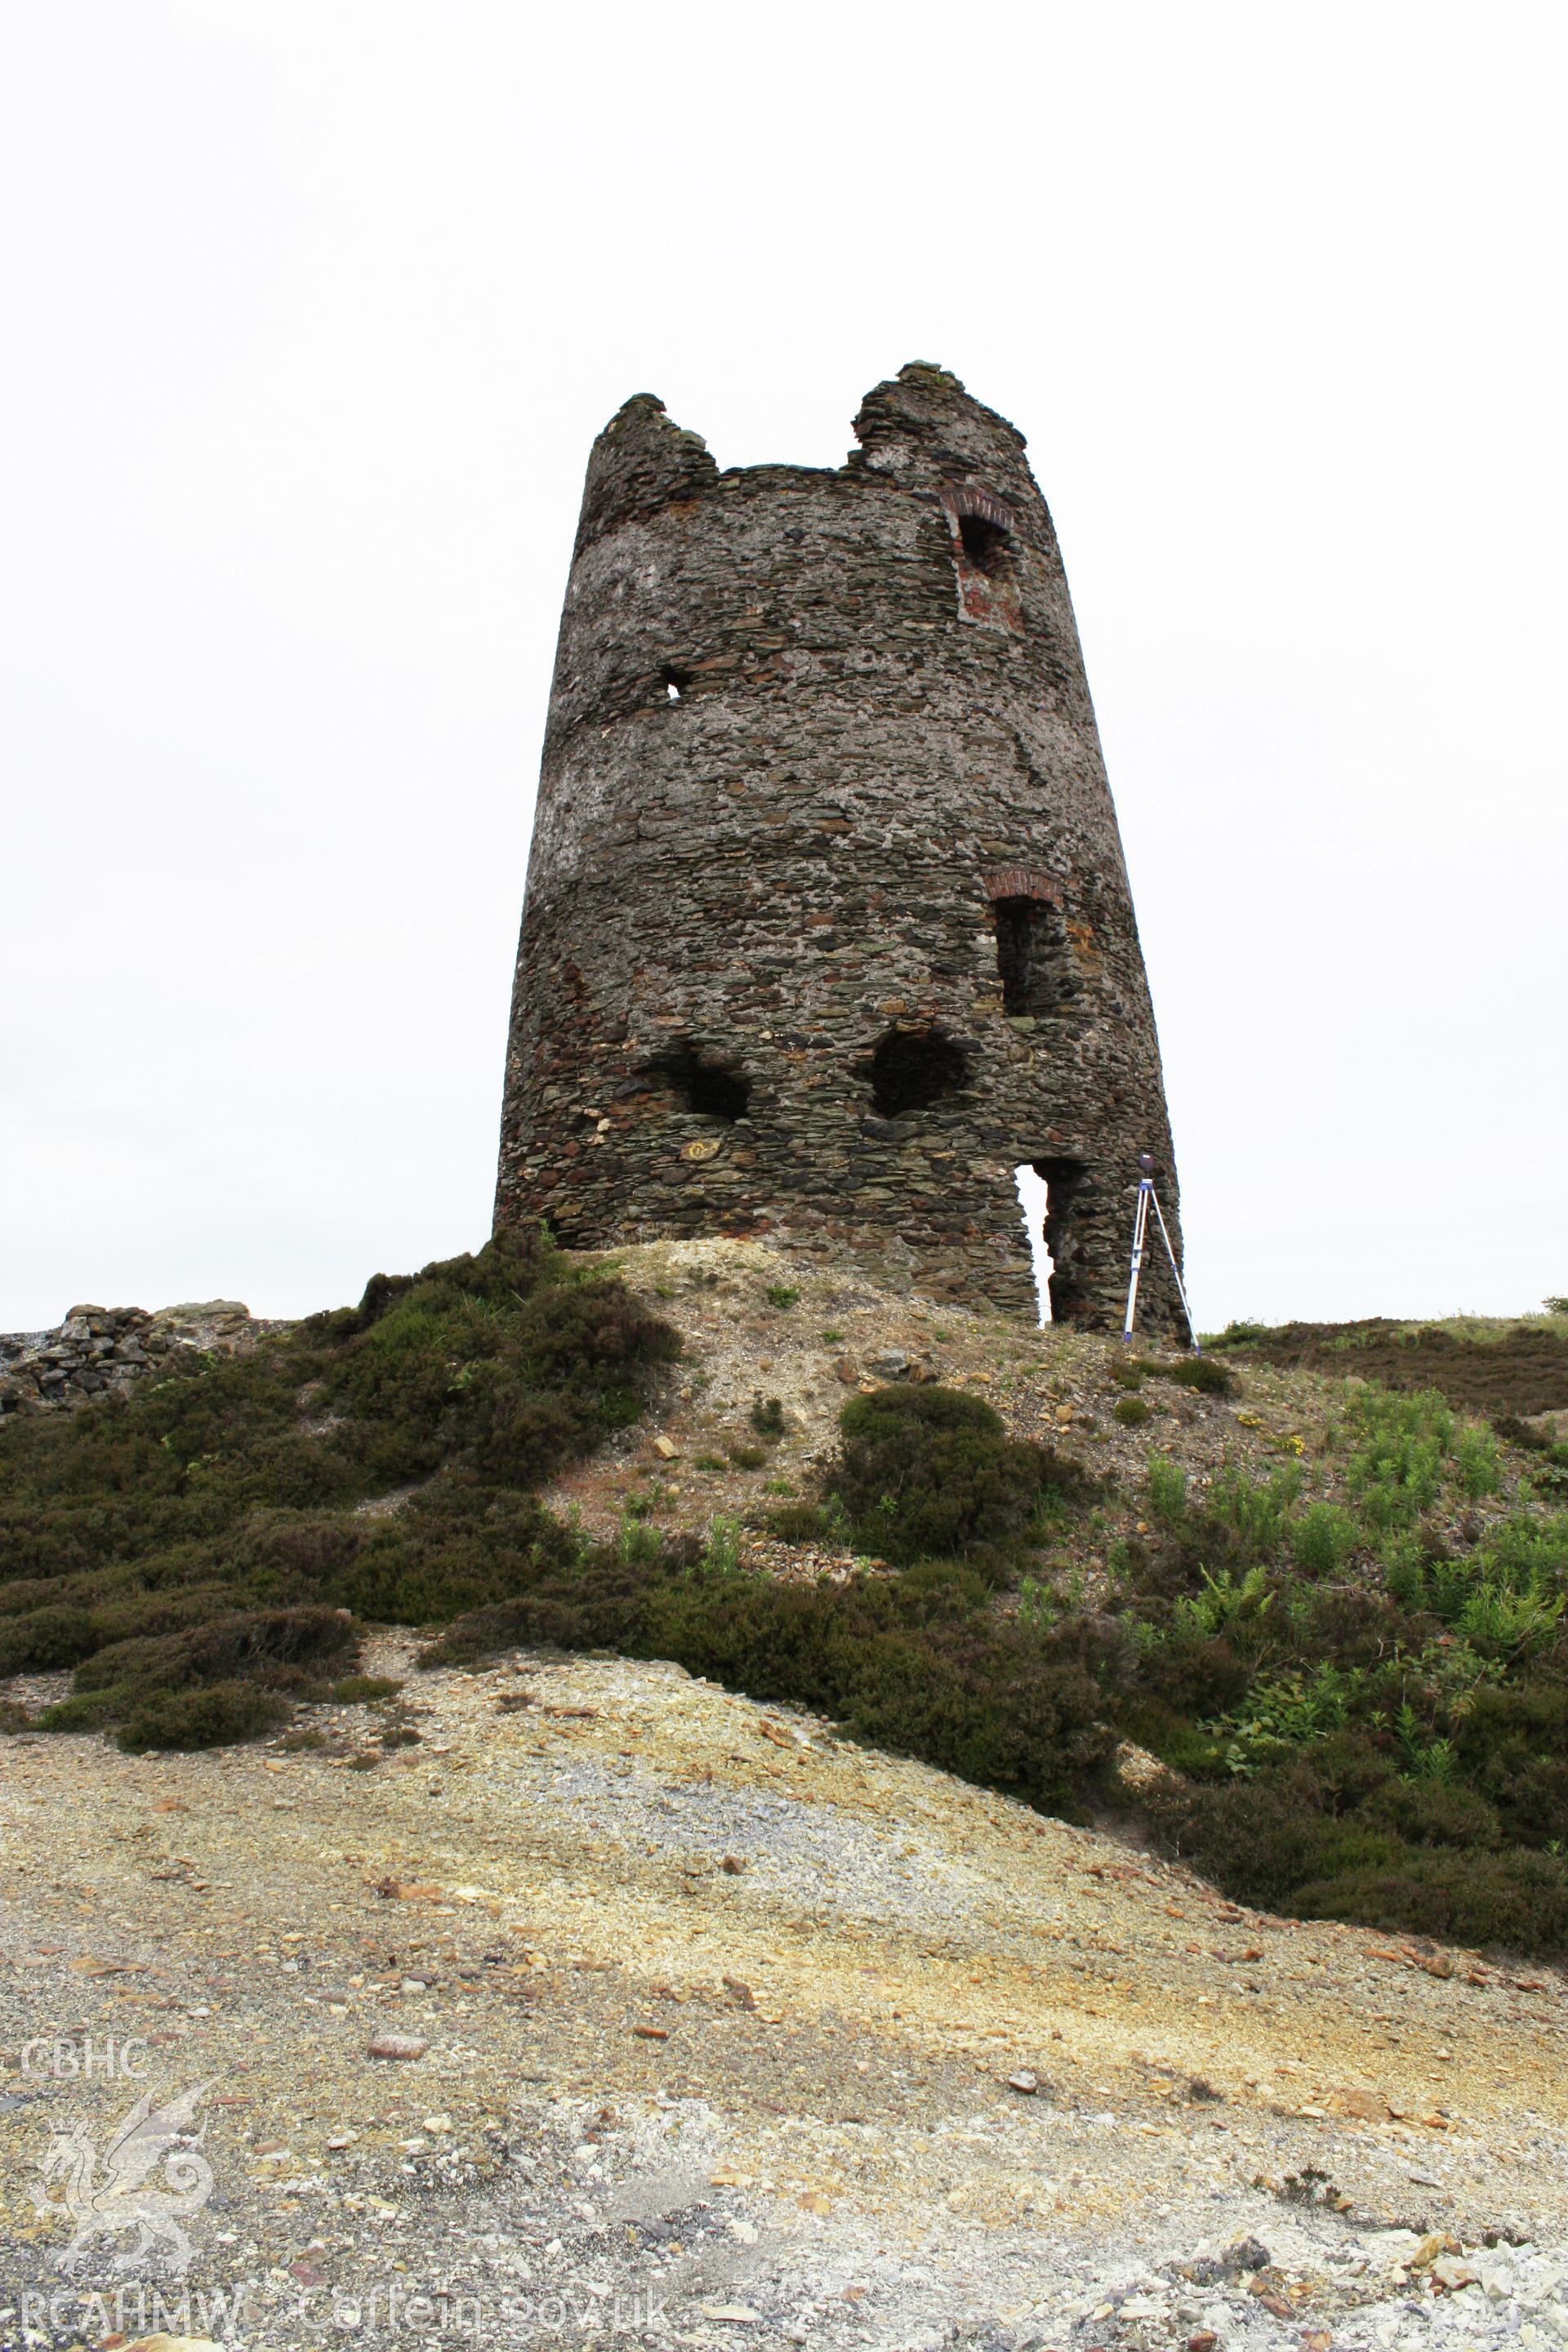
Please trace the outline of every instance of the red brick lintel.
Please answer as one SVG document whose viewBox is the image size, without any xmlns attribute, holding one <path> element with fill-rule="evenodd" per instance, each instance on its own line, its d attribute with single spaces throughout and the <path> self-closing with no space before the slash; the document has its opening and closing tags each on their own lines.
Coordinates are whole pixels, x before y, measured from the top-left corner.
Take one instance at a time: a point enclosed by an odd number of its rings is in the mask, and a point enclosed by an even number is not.
<svg viewBox="0 0 1568 2352">
<path fill-rule="evenodd" d="M 1017 866 L 1010 866 L 985 872 L 981 878 L 987 896 L 992 901 L 1019 898 L 1049 903 L 1059 908 L 1062 902 L 1062 891 L 1058 883 L 1045 874 Z"/>
</svg>

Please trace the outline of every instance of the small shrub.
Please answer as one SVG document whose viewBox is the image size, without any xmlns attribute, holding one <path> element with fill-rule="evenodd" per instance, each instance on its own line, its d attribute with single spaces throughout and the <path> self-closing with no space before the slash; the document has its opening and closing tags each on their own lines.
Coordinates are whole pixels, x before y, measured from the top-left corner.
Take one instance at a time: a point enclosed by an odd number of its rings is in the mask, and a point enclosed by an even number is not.
<svg viewBox="0 0 1568 2352">
<path fill-rule="evenodd" d="M 574 1647 L 608 1643 L 631 1655 L 666 1658 L 758 1698 L 813 1707 L 843 1726 L 851 1736 L 1045 1802 L 1065 1802 L 1078 1775 L 1093 1771 L 1110 1745 L 1095 1682 L 1083 1664 L 1027 1627 L 989 1616 L 983 1580 L 942 1563 L 892 1579 L 858 1575 L 840 1585 L 784 1584 L 745 1572 L 717 1576 L 672 1559 L 632 1580 L 608 1554 L 597 1553 L 571 1584 L 543 1580 L 525 1600 L 454 1625 L 424 1657 L 424 1663 L 466 1663 L 496 1651 L 569 1636 Z"/>
<path fill-rule="evenodd" d="M 1411 1526 L 1436 1499 L 1453 1431 L 1453 1418 L 1443 1397 L 1436 1391 L 1399 1393 L 1367 1387 L 1353 1399 L 1350 1416 L 1354 1443 L 1346 1474 L 1368 1524 L 1388 1534 Z"/>
<path fill-rule="evenodd" d="M 731 1444 L 727 1449 L 730 1463 L 737 1468 L 751 1471 L 764 1467 L 769 1457 L 763 1449 L 748 1444 Z"/>
<path fill-rule="evenodd" d="M 357 1306 L 314 1317 L 234 1359 L 181 1357 L 124 1396 L 99 1398 L 79 1413 L 27 1419 L 0 1443 L 0 1674 L 75 1664 L 77 1691 L 45 1720 L 61 1730 L 126 1718 L 153 1695 L 242 1681 L 297 1695 L 347 1667 L 357 1638 L 344 1610 L 380 1621 L 429 1622 L 505 1599 L 523 1577 L 574 1560 L 580 1540 L 542 1509 L 526 1489 L 636 1417 L 656 1370 L 677 1354 L 679 1341 L 608 1273 L 571 1270 L 537 1233 L 501 1234 L 473 1255 L 431 1264 L 414 1276 L 373 1276 Z M 416 1483 L 419 1491 L 387 1517 L 358 1517 L 351 1506 Z M 296 1614 L 292 1633 L 277 1612 L 314 1609 L 332 1630 L 323 1647 Z"/>
<path fill-rule="evenodd" d="M 1152 1418 L 1151 1409 L 1142 1397 L 1130 1394 L 1120 1398 L 1113 1408 L 1113 1418 L 1124 1427 L 1134 1428 L 1142 1426 Z"/>
<path fill-rule="evenodd" d="M 769 1512 L 765 1524 L 768 1532 L 777 1539 L 791 1544 L 816 1544 L 826 1539 L 829 1532 L 826 1515 L 821 1507 L 809 1502 L 797 1501 L 782 1504 Z"/>
<path fill-rule="evenodd" d="M 334 1704 L 342 1705 L 374 1703 L 395 1697 L 405 1686 L 402 1679 L 365 1675 L 345 1677 L 331 1685 L 330 1696 Z"/>
<path fill-rule="evenodd" d="M 211 1748 L 253 1738 L 288 1713 L 286 1701 L 249 1682 L 228 1681 L 195 1689 L 161 1692 L 139 1701 L 119 1730 L 118 1744 L 130 1752 L 159 1749 Z"/>
<path fill-rule="evenodd" d="M 1141 1362 L 1123 1360 L 1110 1364 L 1109 1375 L 1113 1384 L 1125 1391 L 1134 1391 L 1141 1387 L 1147 1368 Z"/>
<path fill-rule="evenodd" d="M 1472 1499 L 1500 1491 L 1502 1484 L 1496 1438 L 1490 1432 L 1476 1424 L 1466 1424 L 1459 1429 L 1453 1448 L 1462 1491 Z"/>
<path fill-rule="evenodd" d="M 1272 1328 L 1255 1320 L 1234 1319 L 1219 1334 L 1203 1334 L 1203 1345 L 1209 1349 L 1248 1347 L 1269 1336 Z"/>
<path fill-rule="evenodd" d="M 1463 1603 L 1454 1622 L 1457 1633 L 1479 1654 L 1514 1657 L 1526 1656 L 1554 1640 L 1564 1607 L 1564 1597 L 1533 1589 L 1518 1590 L 1489 1580 L 1478 1583 Z"/>
<path fill-rule="evenodd" d="M 1215 1576 L 1201 1570 L 1202 1591 L 1195 1596 L 1180 1598 L 1175 1604 L 1175 1622 L 1201 1640 L 1234 1628 L 1247 1619 L 1262 1615 L 1271 1605 L 1275 1596 L 1268 1586 L 1266 1570 L 1256 1565 L 1237 1581 L 1229 1570 L 1223 1570 Z"/>
<path fill-rule="evenodd" d="M 774 1285 L 768 1287 L 765 1294 L 768 1303 L 777 1310 L 786 1310 L 794 1307 L 798 1301 L 801 1295 L 798 1287 L 783 1285 Z"/>
<path fill-rule="evenodd" d="M 741 1531 L 740 1521 L 735 1517 L 717 1515 L 710 1520 L 700 1564 L 711 1575 L 732 1575 L 739 1568 Z"/>
<path fill-rule="evenodd" d="M 1387 1855 L 1360 1861 L 1350 1853 L 1330 1875 L 1300 1884 L 1290 1890 L 1292 1906 L 1302 1916 L 1347 1919 L 1384 1933 L 1415 1934 L 1473 1947 L 1516 1951 L 1561 1951 L 1568 1942 L 1568 1863 L 1560 1855 L 1523 1851 L 1498 1853 L 1446 1848 L 1429 1852 L 1398 1843 Z"/>
<path fill-rule="evenodd" d="M 1186 1514 L 1186 1478 L 1181 1466 L 1167 1457 L 1156 1454 L 1149 1458 L 1147 1477 L 1149 1512 L 1155 1521 L 1169 1529 L 1180 1528 Z"/>
<path fill-rule="evenodd" d="M 1328 1577 L 1336 1574 L 1358 1542 L 1360 1530 L 1352 1516 L 1332 1505 L 1321 1503 L 1310 1506 L 1288 1529 L 1290 1549 L 1296 1566 L 1310 1577 Z"/>
<path fill-rule="evenodd" d="M 1206 1395 L 1231 1396 L 1239 1392 L 1241 1384 L 1233 1370 L 1209 1357 L 1195 1356 L 1181 1360 L 1163 1369 L 1163 1378 Z"/>
<path fill-rule="evenodd" d="M 1551 1454 L 1553 1442 L 1543 1429 L 1531 1423 L 1514 1412 L 1500 1412 L 1491 1417 L 1491 1429 L 1500 1439 L 1531 1452 Z"/>
<path fill-rule="evenodd" d="M 48 1732 L 75 1733 L 99 1729 L 125 1712 L 121 1693 L 112 1688 L 103 1690 L 77 1692 L 44 1709 L 38 1719 L 38 1728 Z"/>
<path fill-rule="evenodd" d="M 656 1528 L 648 1524 L 646 1517 L 628 1509 L 623 1514 L 616 1538 L 616 1549 L 618 1557 L 627 1567 L 647 1563 L 658 1558 L 662 1552 L 664 1539 Z"/>
<path fill-rule="evenodd" d="M 1256 1481 L 1236 1467 L 1227 1468 L 1213 1477 L 1207 1496 L 1205 1516 L 1210 1527 L 1225 1530 L 1233 1549 L 1246 1559 L 1267 1559 L 1275 1556 L 1285 1539 L 1289 1515 L 1299 1497 L 1302 1475 L 1296 1462 L 1287 1462 L 1264 1481 Z"/>
<path fill-rule="evenodd" d="M 784 1434 L 785 1422 L 783 1402 L 777 1398 L 759 1399 L 753 1400 L 749 1416 L 752 1428 L 760 1434 L 771 1440 Z"/>
<path fill-rule="evenodd" d="M 1026 1529 L 1055 1464 L 1042 1450 L 1009 1438 L 997 1413 L 980 1400 L 943 1387 L 891 1385 L 847 1401 L 840 1416 L 841 1453 L 832 1476 L 862 1549 L 898 1562 L 1016 1542 Z"/>
<path fill-rule="evenodd" d="M 71 1665 L 90 1654 L 100 1644 L 90 1611 L 79 1607 L 58 1606 L 42 1608 L 29 1614 L 0 1621 L 0 1676 Z"/>
</svg>

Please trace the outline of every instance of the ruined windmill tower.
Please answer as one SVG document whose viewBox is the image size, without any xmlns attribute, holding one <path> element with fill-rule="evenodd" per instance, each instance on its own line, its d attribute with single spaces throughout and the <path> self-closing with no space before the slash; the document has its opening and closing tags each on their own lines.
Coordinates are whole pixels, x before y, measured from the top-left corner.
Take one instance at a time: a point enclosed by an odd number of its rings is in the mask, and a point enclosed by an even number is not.
<svg viewBox="0 0 1568 2352">
<path fill-rule="evenodd" d="M 704 445 L 647 394 L 630 399 L 594 445 L 561 630 L 511 1009 L 496 1213 L 499 1226 L 542 1217 L 569 1247 L 705 1234 L 765 1235 L 854 1262 L 879 1281 L 1034 1317 L 1037 1300 L 1014 1171 L 1028 1161 L 1047 1181 L 1052 1317 L 1120 1328 L 1140 1150 L 1153 1152 L 1168 1213 L 1176 1194 L 1155 1030 L 1116 824 L 1057 538 L 1016 430 L 938 367 L 912 363 L 868 394 L 855 425 L 860 446 L 839 470 L 768 465 L 720 472 Z M 1143 1319 L 1174 1328 L 1174 1298 L 1153 1275 Z"/>
</svg>

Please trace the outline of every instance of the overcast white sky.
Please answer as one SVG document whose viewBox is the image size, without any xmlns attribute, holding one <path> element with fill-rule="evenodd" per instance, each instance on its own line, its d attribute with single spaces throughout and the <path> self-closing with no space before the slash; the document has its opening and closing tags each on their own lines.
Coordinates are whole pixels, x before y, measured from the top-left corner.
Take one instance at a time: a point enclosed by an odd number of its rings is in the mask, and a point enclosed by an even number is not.
<svg viewBox="0 0 1568 2352">
<path fill-rule="evenodd" d="M 0 1329 L 52 1321 L 76 1299 L 148 1305 L 224 1294 L 284 1314 L 356 1296 L 368 1274 L 477 1244 L 488 1229 L 507 1000 L 555 625 L 590 438 L 630 392 L 655 390 L 721 463 L 841 461 L 860 394 L 911 356 L 942 361 L 1024 429 L 1066 553 L 1132 877 L 1165 1056 L 1198 1318 L 1522 1309 L 1568 1286 L 1564 747 L 1563 13 L 1555 5 L 1149 5 L 527 6 L 489 0 L 53 0 L 9 13 L 0 74 L 0 222 L 4 222 L 0 744 L 5 789 Z"/>
</svg>

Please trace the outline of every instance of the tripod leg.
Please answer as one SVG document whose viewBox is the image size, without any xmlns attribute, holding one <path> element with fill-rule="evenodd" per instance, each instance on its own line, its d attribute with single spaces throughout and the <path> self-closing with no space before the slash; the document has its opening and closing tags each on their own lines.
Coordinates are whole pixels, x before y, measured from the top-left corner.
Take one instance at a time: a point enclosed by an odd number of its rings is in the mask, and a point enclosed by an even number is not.
<svg viewBox="0 0 1568 2352">
<path fill-rule="evenodd" d="M 1156 1216 L 1173 1281 L 1187 1325 L 1194 1355 L 1201 1355 L 1201 1349 L 1180 1270 L 1177 1265 L 1168 1231 L 1156 1193 L 1152 1191 Z"/>
<path fill-rule="evenodd" d="M 1132 1340 L 1138 1287 L 1145 1243 L 1148 1202 L 1152 1188 L 1146 1181 L 1141 1181 L 1138 1192 L 1123 1337 L 1125 1344 Z"/>
</svg>

